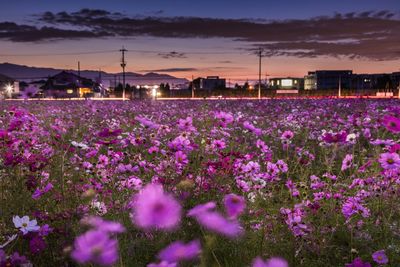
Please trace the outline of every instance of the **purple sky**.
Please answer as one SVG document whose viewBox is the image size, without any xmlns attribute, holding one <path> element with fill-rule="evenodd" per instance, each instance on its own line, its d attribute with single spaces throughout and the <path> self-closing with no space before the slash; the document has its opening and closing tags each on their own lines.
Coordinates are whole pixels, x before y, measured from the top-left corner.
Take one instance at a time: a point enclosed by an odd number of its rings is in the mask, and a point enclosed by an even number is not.
<svg viewBox="0 0 400 267">
<path fill-rule="evenodd" d="M 127 55 L 127 71 L 142 72 L 156 71 L 187 78 L 194 76 L 218 75 L 235 80 L 243 80 L 257 77 L 258 63 L 254 50 L 262 46 L 264 50 L 263 73 L 273 76 L 303 76 L 308 71 L 319 69 L 352 69 L 358 73 L 368 73 L 400 71 L 400 2 L 396 0 L 372 0 L 302 1 L 295 0 L 267 1 L 204 1 L 99 1 L 85 0 L 75 1 L 21 0 L 17 1 L 2 1 L 2 15 L 0 19 L 0 62 L 71 69 L 76 68 L 78 59 L 83 69 L 100 69 L 112 72 L 120 71 L 118 50 L 124 45 L 129 51 Z"/>
</svg>

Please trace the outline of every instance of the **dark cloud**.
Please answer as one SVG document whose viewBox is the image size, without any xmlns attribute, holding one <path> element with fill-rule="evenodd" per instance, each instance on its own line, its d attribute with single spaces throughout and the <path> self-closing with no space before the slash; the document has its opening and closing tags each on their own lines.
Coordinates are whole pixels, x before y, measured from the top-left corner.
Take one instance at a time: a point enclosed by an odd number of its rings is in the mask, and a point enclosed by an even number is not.
<svg viewBox="0 0 400 267">
<path fill-rule="evenodd" d="M 62 12 L 56 13 L 46 12 L 37 17 L 41 23 L 76 29 L 65 35 L 65 38 L 85 38 L 108 36 L 124 37 L 143 36 L 178 38 L 227 38 L 237 41 L 247 42 L 249 50 L 260 46 L 264 48 L 266 56 L 275 56 L 286 55 L 300 57 L 312 57 L 325 56 L 359 58 L 366 58 L 376 60 L 396 59 L 400 57 L 399 53 L 400 33 L 400 22 L 398 14 L 386 10 L 380 11 L 367 11 L 359 13 L 336 14 L 329 16 L 306 19 L 271 21 L 262 20 L 185 17 L 171 17 L 141 16 L 133 17 L 101 10 L 82 9 L 76 12 Z M 28 31 L 17 31 L 17 33 L 12 29 L 0 31 L 0 38 L 16 41 L 31 41 L 33 35 Z M 178 52 L 160 53 L 159 56 L 166 58 L 181 58 L 186 56 Z M 53 34 L 47 37 L 43 32 L 34 40 L 43 40 L 54 38 Z M 20 38 L 6 38 L 17 34 Z M 34 33 L 43 29 L 33 28 Z M 24 38 L 23 34 L 30 36 L 30 38 Z M 49 28 L 56 32 L 56 28 Z M 25 25 L 18 26 L 30 27 Z"/>
<path fill-rule="evenodd" d="M 93 38 L 100 37 L 109 36 L 109 34 L 104 32 L 95 32 L 88 30 L 74 30 L 62 29 L 51 27 L 43 27 L 39 28 L 34 26 L 26 25 L 19 25 L 15 23 L 11 22 L 0 22 L 0 39 L 10 40 L 16 42 L 33 42 L 47 40 L 58 39 L 81 38 Z"/>
<path fill-rule="evenodd" d="M 143 70 L 142 72 L 162 72 L 160 73 L 167 72 L 188 72 L 199 71 L 199 69 L 195 68 L 166 68 L 164 69 L 147 70 Z"/>
<path fill-rule="evenodd" d="M 175 52 L 177 51 L 170 51 L 172 52 L 162 53 L 158 53 L 158 57 L 159 56 L 166 59 L 175 58 L 186 58 L 186 57 L 185 53 Z"/>
</svg>

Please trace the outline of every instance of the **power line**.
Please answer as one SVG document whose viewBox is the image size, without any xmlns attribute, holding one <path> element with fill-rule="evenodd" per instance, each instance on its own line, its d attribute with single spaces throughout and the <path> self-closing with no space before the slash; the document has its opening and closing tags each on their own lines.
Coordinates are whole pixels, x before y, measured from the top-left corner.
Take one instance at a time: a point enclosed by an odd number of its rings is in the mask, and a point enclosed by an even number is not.
<svg viewBox="0 0 400 267">
<path fill-rule="evenodd" d="M 129 52 L 136 53 L 142 53 L 162 55 L 165 54 L 166 56 L 170 53 L 178 53 L 190 55 L 208 55 L 229 54 L 249 54 L 249 52 L 237 51 L 219 51 L 221 52 L 213 51 L 174 51 L 152 50 L 147 50 L 129 49 Z M 0 54 L 1 57 L 34 57 L 38 56 L 42 57 L 53 56 L 57 56 L 80 55 L 101 54 L 121 52 L 118 50 L 100 50 L 98 51 L 83 51 L 79 52 L 57 53 L 48 53 L 26 54 Z"/>
<path fill-rule="evenodd" d="M 99 51 L 90 51 L 80 52 L 62 53 L 46 53 L 28 54 L 0 54 L 1 57 L 26 57 L 45 56 L 57 56 L 72 55 L 76 55 L 95 54 L 99 54 L 112 53 L 119 52 L 116 50 L 103 50 Z"/>
</svg>

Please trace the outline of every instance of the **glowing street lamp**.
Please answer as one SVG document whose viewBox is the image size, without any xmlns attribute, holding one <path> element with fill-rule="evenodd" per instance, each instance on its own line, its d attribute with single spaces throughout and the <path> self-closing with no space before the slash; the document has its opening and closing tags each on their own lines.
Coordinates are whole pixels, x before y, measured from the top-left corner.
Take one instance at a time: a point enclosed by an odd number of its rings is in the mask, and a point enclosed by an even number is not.
<svg viewBox="0 0 400 267">
<path fill-rule="evenodd" d="M 11 97 L 13 90 L 13 86 L 10 84 L 6 84 L 4 87 L 5 92 L 8 97 Z"/>
<path fill-rule="evenodd" d="M 157 98 L 157 87 L 153 87 L 151 92 L 154 100 L 155 99 Z"/>
</svg>

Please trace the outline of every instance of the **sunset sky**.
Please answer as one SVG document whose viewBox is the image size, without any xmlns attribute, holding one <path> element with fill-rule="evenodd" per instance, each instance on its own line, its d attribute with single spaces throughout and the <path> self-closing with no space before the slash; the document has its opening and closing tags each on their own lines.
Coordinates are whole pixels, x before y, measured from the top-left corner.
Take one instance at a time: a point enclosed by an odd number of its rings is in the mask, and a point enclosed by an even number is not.
<svg viewBox="0 0 400 267">
<path fill-rule="evenodd" d="M 187 78 L 210 75 L 217 75 L 234 80 L 255 79 L 258 74 L 258 60 L 254 52 L 259 47 L 264 48 L 263 77 L 267 72 L 271 77 L 284 76 L 303 76 L 309 71 L 320 69 L 351 69 L 357 73 L 375 73 L 400 71 L 400 0 L 338 0 L 334 1 L 308 0 L 304 1 L 292 0 L 269 1 L 265 0 L 195 1 L 126 1 L 120 0 L 106 1 L 82 0 L 76 1 L 24 0 L 12 1 L 0 0 L 0 63 L 5 62 L 34 66 L 75 69 L 79 60 L 83 69 L 100 69 L 110 72 L 119 72 L 120 49 L 123 45 L 127 50 L 127 71 L 144 73 L 153 71 Z"/>
</svg>

